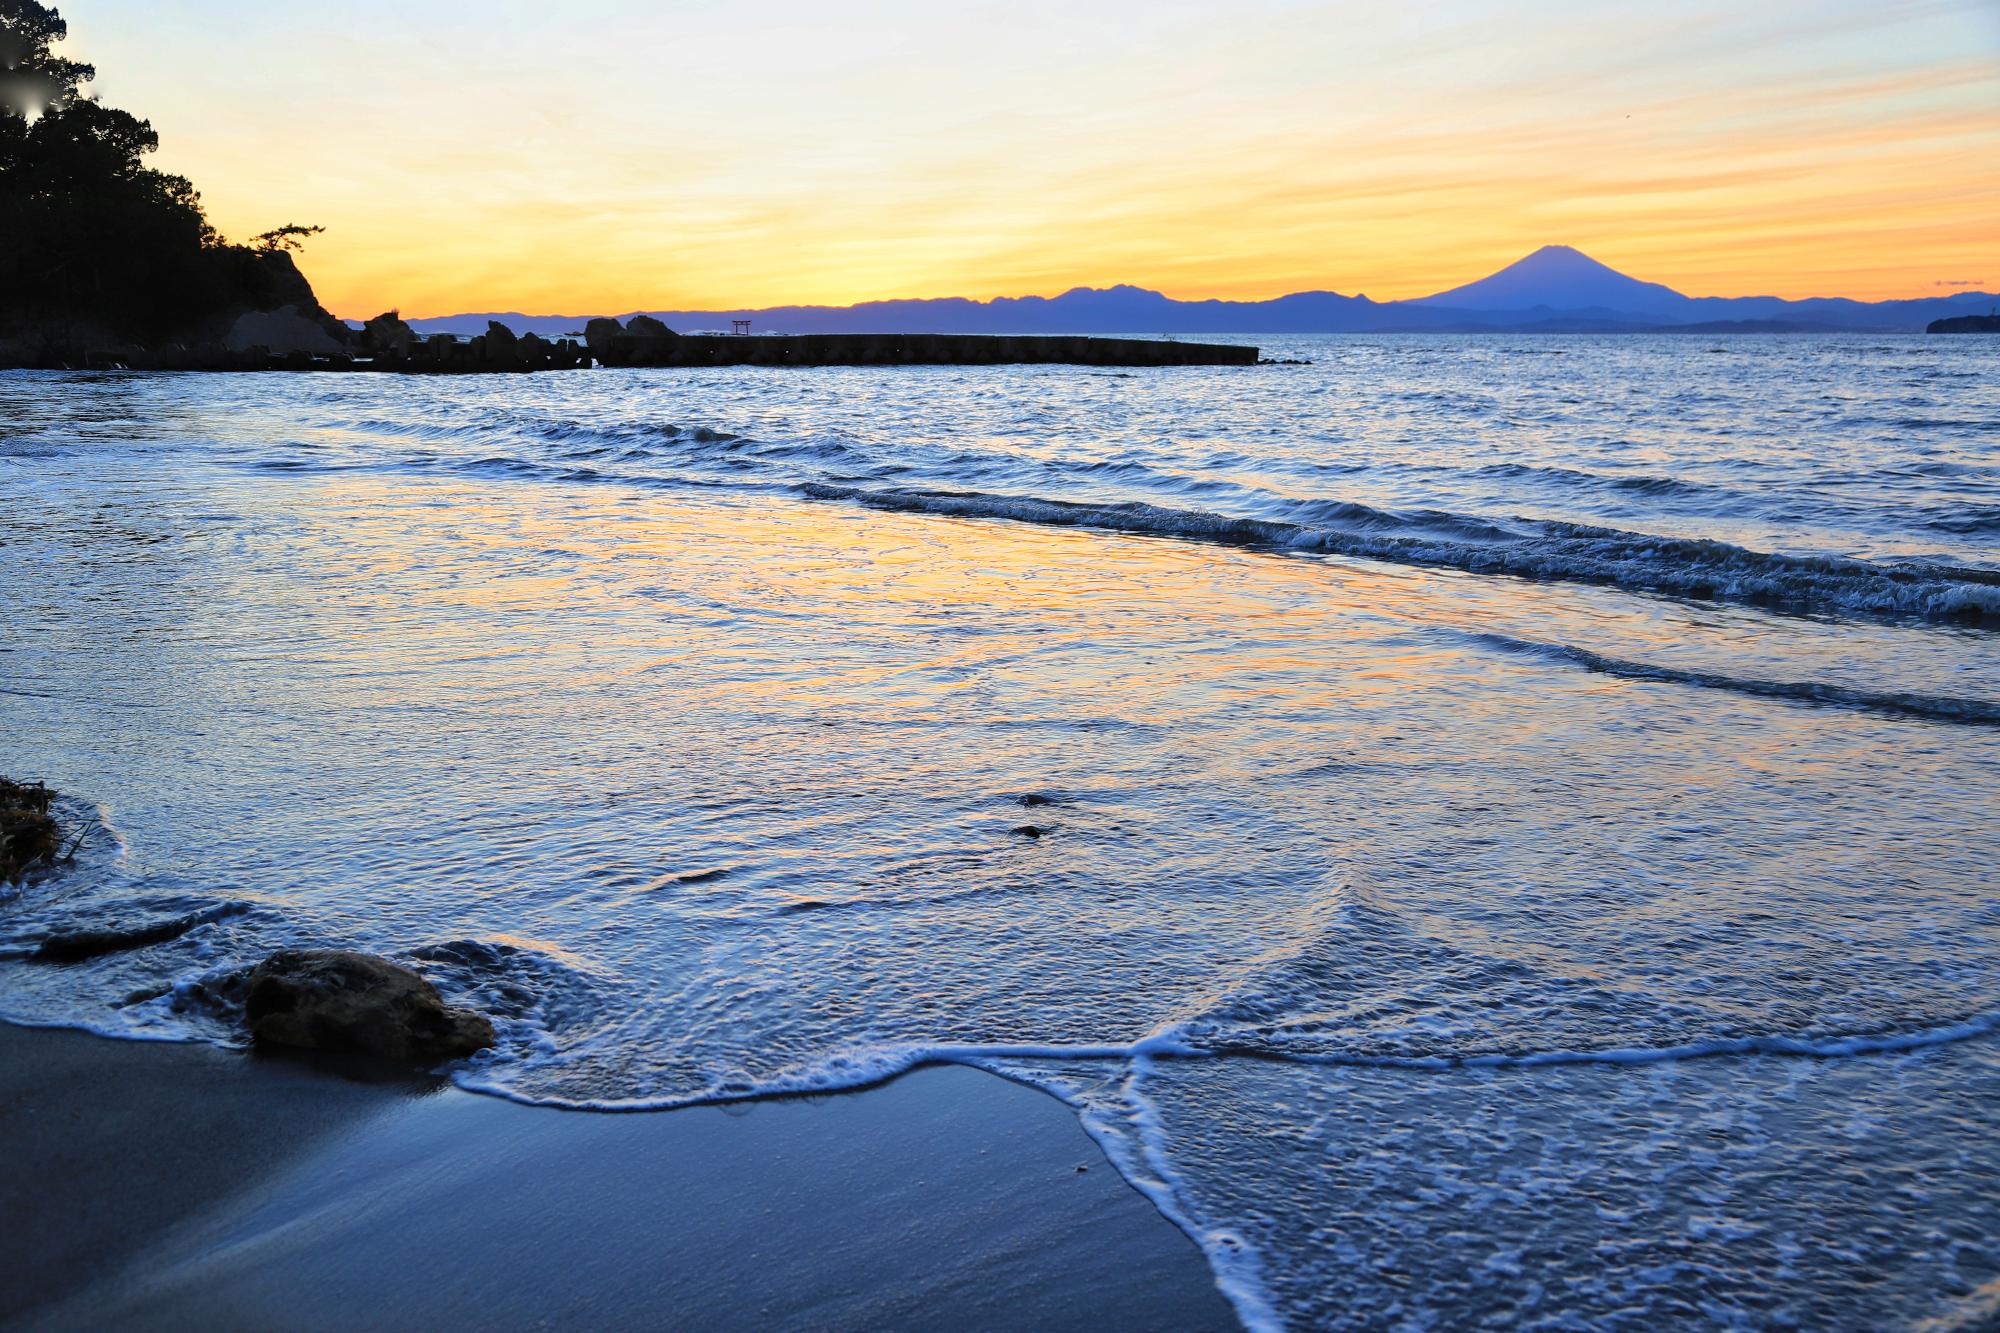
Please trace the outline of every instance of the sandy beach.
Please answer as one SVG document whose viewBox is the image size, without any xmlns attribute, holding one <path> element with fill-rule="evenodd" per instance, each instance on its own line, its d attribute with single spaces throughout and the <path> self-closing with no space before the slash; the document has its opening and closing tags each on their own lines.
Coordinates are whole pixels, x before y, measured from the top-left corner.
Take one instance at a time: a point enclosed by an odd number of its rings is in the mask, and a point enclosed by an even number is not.
<svg viewBox="0 0 2000 1333">
<path fill-rule="evenodd" d="M 671 1112 L 600 1115 L 526 1107 L 424 1080 L 371 1080 L 363 1071 L 191 1045 L 110 1041 L 85 1034 L 0 1026 L 0 1131 L 11 1148 L 0 1208 L 14 1222 L 0 1254 L 0 1321 L 35 1328 L 771 1327 L 1234 1327 L 1196 1247 L 1119 1178 L 1065 1108 L 1038 1092 L 965 1067 L 931 1067 L 863 1093 Z"/>
</svg>

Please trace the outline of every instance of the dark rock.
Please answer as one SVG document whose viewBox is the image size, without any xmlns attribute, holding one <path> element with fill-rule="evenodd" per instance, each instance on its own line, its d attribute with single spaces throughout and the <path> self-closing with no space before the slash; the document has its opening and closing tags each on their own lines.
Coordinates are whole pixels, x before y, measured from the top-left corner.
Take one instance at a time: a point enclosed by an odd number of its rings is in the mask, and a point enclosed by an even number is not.
<svg viewBox="0 0 2000 1333">
<path fill-rule="evenodd" d="M 366 322 L 361 337 L 364 348 L 379 357 L 407 358 L 417 341 L 414 331 L 401 319 L 398 311 L 390 310 Z"/>
<path fill-rule="evenodd" d="M 401 1063 L 429 1065 L 466 1056 L 495 1042 L 491 1021 L 471 1011 L 447 1006 L 431 983 L 412 970 L 372 955 L 342 950 L 284 950 L 270 956 L 250 973 L 244 1016 L 258 1042 L 286 1046 L 362 1053 Z"/>
<path fill-rule="evenodd" d="M 1017 798 L 1017 803 L 1025 807 L 1044 807 L 1056 804 L 1053 798 L 1037 793 L 1030 792 Z"/>
<path fill-rule="evenodd" d="M 632 337 L 661 338 L 679 336 L 657 319 L 644 315 L 635 315 L 625 325 L 625 335 Z"/>
<path fill-rule="evenodd" d="M 1026 837 L 1032 839 L 1038 839 L 1045 835 L 1049 830 L 1045 828 L 1030 824 L 1013 827 L 1009 832 L 1014 835 Z"/>
<path fill-rule="evenodd" d="M 483 344 L 479 359 L 497 366 L 512 366 L 518 364 L 521 358 L 518 338 L 508 327 L 496 321 L 489 321 L 486 333 L 473 341 L 478 344 Z"/>
<path fill-rule="evenodd" d="M 595 318 L 588 321 L 584 330 L 585 345 L 595 354 L 600 354 L 610 347 L 612 340 L 624 335 L 625 330 L 617 320 L 608 318 Z"/>
<path fill-rule="evenodd" d="M 52 793 L 42 784 L 26 784 L 0 778 L 0 883 L 17 879 L 29 868 L 54 858 L 59 848 L 60 836 L 58 825 L 48 811 Z"/>
</svg>

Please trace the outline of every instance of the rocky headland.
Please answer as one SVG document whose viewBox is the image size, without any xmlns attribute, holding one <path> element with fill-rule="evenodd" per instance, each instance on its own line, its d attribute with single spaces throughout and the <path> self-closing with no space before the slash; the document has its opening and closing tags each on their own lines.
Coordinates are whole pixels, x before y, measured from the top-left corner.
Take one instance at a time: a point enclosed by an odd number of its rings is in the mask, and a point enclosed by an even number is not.
<svg viewBox="0 0 2000 1333">
<path fill-rule="evenodd" d="M 2000 314 L 1987 314 L 1947 318 L 1934 321 L 1927 326 L 1926 332 L 1932 334 L 2000 333 Z"/>
</svg>

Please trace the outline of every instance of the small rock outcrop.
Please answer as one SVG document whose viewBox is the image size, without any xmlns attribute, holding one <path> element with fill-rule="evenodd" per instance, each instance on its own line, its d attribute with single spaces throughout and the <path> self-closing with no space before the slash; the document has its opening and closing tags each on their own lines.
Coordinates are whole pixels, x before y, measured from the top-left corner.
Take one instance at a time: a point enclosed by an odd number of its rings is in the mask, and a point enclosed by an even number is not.
<svg viewBox="0 0 2000 1333">
<path fill-rule="evenodd" d="M 624 335 L 625 329 L 616 319 L 606 318 L 593 318 L 587 322 L 583 331 L 586 345 L 594 354 L 600 356 L 610 347 L 613 340 Z"/>
<path fill-rule="evenodd" d="M 371 1055 L 395 1062 L 427 1066 L 464 1057 L 493 1044 L 495 1031 L 487 1018 L 471 1011 L 448 1006 L 431 983 L 410 969 L 372 955 L 342 950 L 284 950 L 270 956 L 251 971 L 245 999 L 245 1018 L 259 1043 Z"/>
<path fill-rule="evenodd" d="M 660 320 L 646 315 L 634 315 L 625 325 L 625 335 L 632 337 L 661 338 L 678 336 Z"/>
<path fill-rule="evenodd" d="M 522 360 L 518 338 L 510 328 L 496 321 L 489 321 L 486 333 L 473 340 L 481 346 L 477 359 L 497 367 L 517 367 Z"/>
<path fill-rule="evenodd" d="M 367 321 L 362 330 L 361 339 L 364 350 L 376 355 L 407 357 L 418 341 L 414 332 L 400 317 L 399 311 L 391 310 Z"/>
<path fill-rule="evenodd" d="M 52 793 L 43 785 L 19 783 L 0 777 L 0 884 L 16 879 L 33 866 L 54 859 L 59 848 L 60 832 L 49 808 Z"/>
</svg>

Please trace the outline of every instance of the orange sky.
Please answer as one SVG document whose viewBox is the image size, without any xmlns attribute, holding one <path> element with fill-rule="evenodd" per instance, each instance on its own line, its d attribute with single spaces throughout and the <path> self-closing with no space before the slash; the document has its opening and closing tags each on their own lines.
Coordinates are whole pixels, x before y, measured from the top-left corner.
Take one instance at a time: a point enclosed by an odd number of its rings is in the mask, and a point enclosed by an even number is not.
<svg viewBox="0 0 2000 1333">
<path fill-rule="evenodd" d="M 397 305 L 410 317 L 480 310 L 576 314 L 948 295 L 991 297 L 1133 281 L 1184 298 L 1258 298 L 1318 287 L 1388 299 L 1426 295 L 1478 277 L 1545 243 L 1569 243 L 1630 274 L 1699 295 L 1907 297 L 2000 286 L 2000 6 L 1989 0 L 1761 0 L 1335 3 L 1288 0 L 845 4 L 514 0 L 357 0 L 337 6 L 65 0 L 73 54 L 98 62 L 103 97 L 151 118 L 164 137 L 158 164 L 194 178 L 222 230 L 238 238 L 287 221 L 326 225 L 302 261 L 327 306 L 352 318 Z"/>
</svg>

